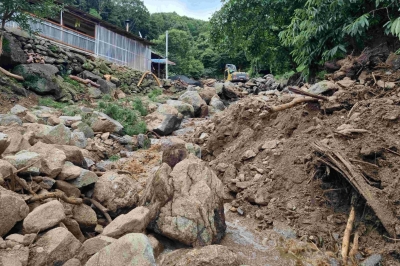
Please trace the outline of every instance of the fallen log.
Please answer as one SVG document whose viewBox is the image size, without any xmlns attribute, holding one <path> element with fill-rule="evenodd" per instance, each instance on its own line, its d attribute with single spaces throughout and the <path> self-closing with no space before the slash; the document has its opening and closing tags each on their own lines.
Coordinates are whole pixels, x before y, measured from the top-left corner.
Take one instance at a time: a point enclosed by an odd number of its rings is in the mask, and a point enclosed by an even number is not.
<svg viewBox="0 0 400 266">
<path fill-rule="evenodd" d="M 0 72 L 2 72 L 4 74 L 17 80 L 24 81 L 24 78 L 21 76 L 13 74 L 10 72 L 1 67 L 0 68 Z"/>
<path fill-rule="evenodd" d="M 385 198 L 386 198 L 384 191 L 369 185 L 361 171 L 357 166 L 354 166 L 346 156 L 321 143 L 313 143 L 312 146 L 316 152 L 320 154 L 318 161 L 330 167 L 343 176 L 364 199 L 374 212 L 390 236 L 394 238 L 396 237 L 395 229 L 396 225 L 400 225 L 400 221 L 393 213 L 393 208 Z"/>
<path fill-rule="evenodd" d="M 313 98 L 320 99 L 325 101 L 329 101 L 328 97 L 323 96 L 319 95 L 318 95 L 311 93 L 298 89 L 291 87 L 289 87 L 288 90 L 297 94 L 308 96 Z"/>
<path fill-rule="evenodd" d="M 83 79 L 76 76 L 70 75 L 69 77 L 74 80 L 81 83 L 86 85 L 89 84 L 92 86 L 99 88 L 100 86 L 100 85 L 88 79 Z"/>
<path fill-rule="evenodd" d="M 284 104 L 276 106 L 271 106 L 266 109 L 268 109 L 272 112 L 276 112 L 291 108 L 301 103 L 309 102 L 313 102 L 318 101 L 318 99 L 311 97 L 304 97 L 300 98 L 296 98 L 291 101 L 291 102 Z"/>
</svg>

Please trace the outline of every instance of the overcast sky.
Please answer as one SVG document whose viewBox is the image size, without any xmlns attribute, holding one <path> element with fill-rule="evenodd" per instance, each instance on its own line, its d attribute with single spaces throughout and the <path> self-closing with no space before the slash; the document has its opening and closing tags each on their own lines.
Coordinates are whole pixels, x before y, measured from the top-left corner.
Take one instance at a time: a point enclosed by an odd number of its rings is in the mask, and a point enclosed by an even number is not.
<svg viewBox="0 0 400 266">
<path fill-rule="evenodd" d="M 208 20 L 214 12 L 218 10 L 222 5 L 220 0 L 143 0 L 150 13 L 165 12 L 172 12 L 174 11 L 180 15 L 182 15 L 198 19 Z"/>
</svg>

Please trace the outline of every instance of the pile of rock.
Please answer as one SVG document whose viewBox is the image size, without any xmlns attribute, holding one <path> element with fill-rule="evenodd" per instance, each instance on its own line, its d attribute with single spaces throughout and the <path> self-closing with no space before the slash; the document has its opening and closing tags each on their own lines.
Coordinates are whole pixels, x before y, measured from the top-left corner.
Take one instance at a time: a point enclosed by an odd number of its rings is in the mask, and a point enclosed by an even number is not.
<svg viewBox="0 0 400 266">
<path fill-rule="evenodd" d="M 225 106 L 214 88 L 208 87 L 201 88 L 201 87 L 188 86 L 185 92 L 179 96 L 176 100 L 167 100 L 165 104 L 159 105 L 156 111 L 152 113 L 145 118 L 148 130 L 153 131 L 158 134 L 163 136 L 168 135 L 175 131 L 180 130 L 182 121 L 185 118 L 203 118 L 215 113 L 225 110 Z"/>
<path fill-rule="evenodd" d="M 107 94 L 119 87 L 126 93 L 137 93 L 141 92 L 146 93 L 158 87 L 156 81 L 151 77 L 146 77 L 139 88 L 137 84 L 143 73 L 126 67 L 122 67 L 101 59 L 95 58 L 81 51 L 60 46 L 53 42 L 43 39 L 25 37 L 9 33 L 5 33 L 4 37 L 9 46 L 13 49 L 4 49 L 4 53 L 0 57 L 0 66 L 12 70 L 13 73 L 22 76 L 25 80 L 25 86 L 37 94 L 53 96 L 56 100 L 63 101 L 78 101 L 78 94 L 86 90 L 86 85 L 82 84 L 80 89 L 71 84 L 70 80 L 65 80 L 64 76 L 75 75 L 81 78 L 90 80 L 99 86 L 89 86 L 88 91 L 91 98 L 99 98 L 103 94 Z M 33 56 L 41 60 L 32 60 Z"/>
<path fill-rule="evenodd" d="M 206 163 L 200 160 L 200 150 L 192 144 L 172 138 L 152 141 L 164 151 L 163 164 L 148 182 L 144 190 L 143 183 L 125 171 L 102 169 L 99 160 L 106 158 L 115 152 L 142 145 L 147 136 L 121 136 L 122 126 L 104 114 L 84 108 L 92 117 L 85 124 L 79 116 L 72 117 L 62 116 L 50 107 L 40 107 L 31 111 L 17 104 L 10 113 L 0 117 L 0 172 L 0 265 L 54 265 L 126 265 L 134 261 L 138 265 L 156 265 L 156 259 L 163 249 L 159 241 L 145 230 L 147 229 L 190 246 L 197 247 L 219 243 L 226 230 L 223 206 L 224 195 L 222 183 Z M 193 265 L 200 265 L 205 261 L 229 261 L 233 265 L 239 265 L 236 256 L 225 247 L 212 246 L 196 251 L 202 254 Z M 187 115 L 201 114 L 203 99 L 199 96 L 192 104 L 178 109 Z M 184 249 L 175 263 L 165 265 L 186 265 L 187 260 L 193 260 L 194 253 Z M 160 106 L 158 112 L 166 117 L 170 117 L 168 106 Z M 168 261 L 174 260 L 166 254 L 161 259 Z M 220 250 L 224 255 L 218 257 Z"/>
</svg>

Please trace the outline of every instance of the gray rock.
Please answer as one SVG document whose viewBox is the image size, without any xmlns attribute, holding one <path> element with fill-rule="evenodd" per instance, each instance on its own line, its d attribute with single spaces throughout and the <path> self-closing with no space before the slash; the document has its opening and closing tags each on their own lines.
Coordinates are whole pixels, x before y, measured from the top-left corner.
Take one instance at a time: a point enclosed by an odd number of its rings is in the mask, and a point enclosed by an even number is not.
<svg viewBox="0 0 400 266">
<path fill-rule="evenodd" d="M 0 115 L 0 125 L 3 126 L 8 126 L 14 124 L 22 125 L 22 121 L 17 115 L 11 114 L 8 114 L 4 115 Z"/>
<path fill-rule="evenodd" d="M 60 98 L 61 89 L 54 80 L 55 76 L 59 71 L 58 68 L 53 65 L 47 64 L 23 64 L 25 65 L 20 65 L 16 67 L 13 71 L 15 74 L 23 76 L 29 84 L 30 89 L 41 95 L 46 94 L 54 94 L 56 98 Z"/>
<path fill-rule="evenodd" d="M 73 234 L 66 229 L 61 227 L 58 227 L 47 232 L 35 243 L 35 247 L 31 248 L 30 259 L 30 265 L 40 266 L 55 265 L 64 265 L 64 263 L 71 259 L 78 253 L 82 246 L 80 242 L 75 238 Z"/>
<path fill-rule="evenodd" d="M 213 96 L 210 102 L 210 106 L 214 107 L 216 111 L 222 111 L 226 108 L 224 104 L 216 94 L 215 96 Z"/>
<path fill-rule="evenodd" d="M 322 94 L 328 91 L 335 90 L 339 89 L 338 88 L 338 86 L 334 83 L 331 81 L 322 81 L 310 86 L 312 87 L 308 89 L 308 92 L 315 94 Z"/>
<path fill-rule="evenodd" d="M 68 145 L 70 144 L 71 140 L 71 130 L 63 124 L 59 124 L 59 125 L 52 127 L 47 131 L 43 133 L 43 141 L 49 144 Z"/>
<path fill-rule="evenodd" d="M 100 85 L 100 89 L 103 94 L 109 94 L 114 90 L 116 89 L 116 85 L 113 83 L 112 82 L 101 79 L 100 79 L 96 82 Z"/>
<path fill-rule="evenodd" d="M 95 82 L 98 82 L 96 81 L 103 79 L 100 76 L 96 75 L 89 71 L 86 70 L 79 74 L 80 77 L 84 79 L 89 79 Z"/>
<path fill-rule="evenodd" d="M 149 228 L 160 234 L 168 236 L 168 238 L 176 240 L 190 246 L 200 246 L 209 245 L 213 243 L 219 243 L 225 234 L 226 227 L 223 203 L 223 185 L 214 172 L 208 167 L 206 163 L 194 156 L 190 154 L 188 158 L 178 163 L 172 170 L 167 164 L 163 164 L 149 181 L 139 204 L 150 209 L 152 221 L 149 225 Z M 189 207 L 195 205 L 196 208 Z"/>
<path fill-rule="evenodd" d="M 93 114 L 92 121 L 91 125 L 90 125 L 94 132 L 104 132 L 118 133 L 122 132 L 123 128 L 123 126 L 117 121 L 113 119 L 107 115 L 101 112 L 94 111 Z"/>
<path fill-rule="evenodd" d="M 381 265 L 382 260 L 382 256 L 379 254 L 374 254 L 370 256 L 361 263 L 361 266 L 377 266 Z"/>
<path fill-rule="evenodd" d="M 119 239 L 106 247 L 102 249 L 89 259 L 85 266 L 107 266 L 111 265 L 116 266 L 124 266 L 128 265 L 137 266 L 156 266 L 156 264 L 153 253 L 153 250 L 150 242 L 146 235 L 142 234 L 135 233 L 131 233 L 124 236 Z"/>
<path fill-rule="evenodd" d="M 35 152 L 31 152 L 26 150 L 22 150 L 14 155 L 6 156 L 3 159 L 7 161 L 11 164 L 18 170 L 23 168 L 29 165 L 31 165 L 31 166 L 23 171 L 19 172 L 22 174 L 27 174 L 38 175 L 40 172 L 41 163 L 40 161 L 41 155 Z"/>
<path fill-rule="evenodd" d="M 116 240 L 115 238 L 107 237 L 109 236 L 100 235 L 98 236 L 87 240 L 83 243 L 83 247 L 87 255 L 91 256 L 98 252 L 105 247 L 115 242 Z"/>
<path fill-rule="evenodd" d="M 193 106 L 195 116 L 200 116 L 202 106 L 207 106 L 206 102 L 203 100 L 197 91 L 187 91 L 179 97 L 179 100 L 183 102 L 187 103 Z"/>
<path fill-rule="evenodd" d="M 82 123 L 78 123 L 80 124 L 78 125 L 76 130 L 75 131 L 83 132 L 86 138 L 93 138 L 94 136 L 94 132 L 91 127 L 87 124 L 83 122 Z"/>
<path fill-rule="evenodd" d="M 134 209 L 128 213 L 120 215 L 104 228 L 102 235 L 108 236 L 109 237 L 118 238 L 128 233 L 142 233 L 145 229 L 150 221 L 149 210 L 145 207 L 140 206 Z"/>
<path fill-rule="evenodd" d="M 44 230 L 51 228 L 58 224 L 64 219 L 66 218 L 63 205 L 57 200 L 53 200 L 46 203 L 36 208 L 31 212 L 28 215 L 24 220 L 23 225 L 24 231 L 27 233 L 37 233 Z"/>
<path fill-rule="evenodd" d="M 69 182 L 78 188 L 81 188 L 92 184 L 97 182 L 98 180 L 98 176 L 93 172 L 84 169 L 83 168 L 79 177 Z"/>
<path fill-rule="evenodd" d="M 178 110 L 179 114 L 180 112 L 183 116 L 194 117 L 194 110 L 193 106 L 189 104 L 182 101 L 172 100 L 168 100 L 167 103 L 169 105 L 174 107 Z"/>
<path fill-rule="evenodd" d="M 0 237 L 6 235 L 14 226 L 18 222 L 22 220 L 27 216 L 29 212 L 29 208 L 22 196 L 16 193 L 6 189 L 0 186 Z"/>
<path fill-rule="evenodd" d="M 0 57 L 0 66 L 2 67 L 11 68 L 21 64 L 26 64 L 26 62 L 28 58 L 26 54 L 21 48 L 21 46 L 18 40 L 10 34 L 8 33 L 4 33 L 4 43 L 8 43 L 7 44 L 3 46 L 3 52 Z"/>
<path fill-rule="evenodd" d="M 102 94 L 102 92 L 99 88 L 93 87 L 89 87 L 88 90 L 89 94 L 92 98 L 97 99 L 101 98 Z"/>
<path fill-rule="evenodd" d="M 167 105 L 163 105 L 162 108 L 163 114 L 157 111 L 153 113 L 148 115 L 145 119 L 147 123 L 147 128 L 163 136 L 171 134 L 174 131 L 178 129 L 183 119 L 183 115 L 178 112 L 174 107 Z"/>
<path fill-rule="evenodd" d="M 103 160 L 95 164 L 96 168 L 100 171 L 104 172 L 108 170 L 110 170 L 110 166 L 114 164 L 115 163 L 109 160 Z"/>
<path fill-rule="evenodd" d="M 94 191 L 93 198 L 101 203 L 108 209 L 113 212 L 115 212 L 119 209 L 124 208 L 131 208 L 137 204 L 138 198 L 138 194 L 142 189 L 140 184 L 135 180 L 129 176 L 110 171 L 101 176 L 95 185 Z"/>
<path fill-rule="evenodd" d="M 10 113 L 14 115 L 24 114 L 27 110 L 28 112 L 28 109 L 18 104 L 15 105 L 11 108 Z"/>
<path fill-rule="evenodd" d="M 192 266 L 215 265 L 214 266 L 220 265 L 220 266 L 224 265 L 229 266 L 237 266 L 241 265 L 238 258 L 238 255 L 231 251 L 228 247 L 220 245 L 211 245 L 199 249 L 195 249 L 191 250 L 175 262 L 173 266 L 187 266 L 189 261 Z"/>
<path fill-rule="evenodd" d="M 77 132 L 72 132 L 71 136 L 71 140 L 70 144 L 78 147 L 83 149 L 86 148 L 87 144 L 87 140 L 84 133 L 79 131 Z"/>
</svg>

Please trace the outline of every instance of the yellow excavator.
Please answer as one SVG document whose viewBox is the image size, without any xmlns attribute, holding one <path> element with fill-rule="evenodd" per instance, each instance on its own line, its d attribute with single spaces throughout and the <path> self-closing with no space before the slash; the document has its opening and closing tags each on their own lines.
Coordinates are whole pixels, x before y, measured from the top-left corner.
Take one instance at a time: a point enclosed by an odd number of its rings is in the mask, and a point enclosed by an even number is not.
<svg viewBox="0 0 400 266">
<path fill-rule="evenodd" d="M 224 77 L 225 81 L 237 82 L 241 81 L 242 82 L 247 82 L 249 79 L 249 74 L 245 72 L 238 72 L 236 66 L 232 64 L 226 64 L 225 66 Z"/>
</svg>

